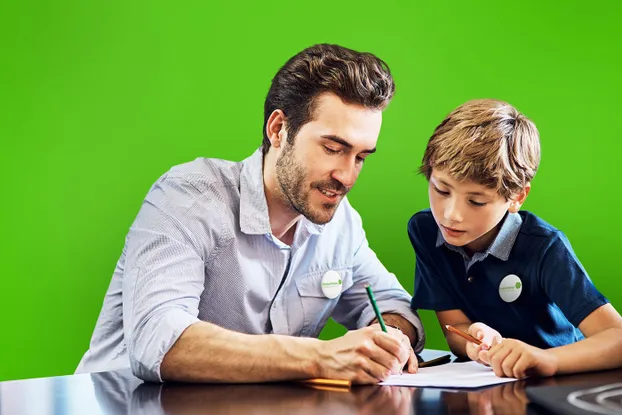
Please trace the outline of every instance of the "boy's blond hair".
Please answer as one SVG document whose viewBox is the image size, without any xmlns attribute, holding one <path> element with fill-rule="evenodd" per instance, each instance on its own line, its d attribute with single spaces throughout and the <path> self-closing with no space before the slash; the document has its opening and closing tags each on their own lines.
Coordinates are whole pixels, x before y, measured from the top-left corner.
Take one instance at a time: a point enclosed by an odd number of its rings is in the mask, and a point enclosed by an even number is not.
<svg viewBox="0 0 622 415">
<path fill-rule="evenodd" d="M 509 199 L 524 188 L 534 177 L 540 161 L 540 152 L 539 133 L 534 123 L 506 102 L 489 99 L 468 101 L 454 110 L 435 130 L 427 145 L 419 172 L 429 180 L 433 169 L 440 169 L 459 181 L 471 180 L 493 189 L 502 196 Z"/>
</svg>

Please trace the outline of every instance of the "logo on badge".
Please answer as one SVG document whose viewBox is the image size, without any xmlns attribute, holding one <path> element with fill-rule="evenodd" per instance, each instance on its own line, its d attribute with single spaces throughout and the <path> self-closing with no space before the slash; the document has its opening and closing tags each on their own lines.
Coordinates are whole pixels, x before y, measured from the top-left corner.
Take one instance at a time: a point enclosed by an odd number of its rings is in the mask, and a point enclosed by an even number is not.
<svg viewBox="0 0 622 415">
<path fill-rule="evenodd" d="M 499 294 L 502 300 L 509 303 L 514 301 L 519 298 L 521 294 L 523 285 L 522 282 L 518 276 L 514 274 L 510 274 L 504 277 L 499 286 Z"/>
<path fill-rule="evenodd" d="M 323 275 L 321 282 L 321 289 L 324 296 L 330 299 L 333 299 L 339 296 L 341 292 L 343 283 L 341 277 L 338 272 L 333 270 L 329 270 Z"/>
</svg>

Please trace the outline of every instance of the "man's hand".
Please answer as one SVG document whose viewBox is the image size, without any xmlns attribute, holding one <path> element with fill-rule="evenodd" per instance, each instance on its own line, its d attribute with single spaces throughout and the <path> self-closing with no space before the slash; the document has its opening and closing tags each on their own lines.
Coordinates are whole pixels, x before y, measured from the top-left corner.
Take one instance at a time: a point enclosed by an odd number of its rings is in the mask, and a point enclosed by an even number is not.
<svg viewBox="0 0 622 415">
<path fill-rule="evenodd" d="M 499 343 L 495 344 L 488 350 L 484 350 L 479 353 L 479 358 L 492 367 L 496 375 L 500 377 L 512 377 L 520 379 L 530 375 L 543 376 L 552 376 L 557 372 L 558 364 L 557 359 L 553 353 L 527 344 L 521 341 L 513 339 L 504 339 Z"/>
<path fill-rule="evenodd" d="M 479 346 L 467 340 L 466 347 L 466 352 L 468 357 L 472 360 L 485 365 L 489 364 L 480 358 L 480 352 L 490 349 L 491 346 L 501 341 L 502 337 L 499 332 L 484 324 L 478 322 L 470 325 L 468 329 L 468 334 L 469 334 L 482 342 Z"/>
<path fill-rule="evenodd" d="M 412 373 L 416 373 L 418 370 L 418 361 L 415 353 L 411 345 L 410 339 L 400 330 L 390 326 L 386 326 L 388 333 L 400 341 L 401 344 L 408 350 L 408 354 L 406 359 L 399 361 L 400 365 L 400 368 L 398 372 L 394 372 L 391 374 L 401 374 L 404 367 L 407 365 L 407 372 Z M 382 331 L 381 327 L 378 323 L 374 323 L 368 327 L 372 327 L 378 331 Z"/>
<path fill-rule="evenodd" d="M 329 341 L 321 342 L 317 351 L 318 355 L 319 377 L 335 379 L 344 379 L 363 384 L 374 384 L 385 379 L 393 373 L 400 373 L 403 363 L 409 360 L 409 350 L 403 340 L 393 335 L 385 333 L 373 326 L 348 332 L 342 337 Z"/>
</svg>

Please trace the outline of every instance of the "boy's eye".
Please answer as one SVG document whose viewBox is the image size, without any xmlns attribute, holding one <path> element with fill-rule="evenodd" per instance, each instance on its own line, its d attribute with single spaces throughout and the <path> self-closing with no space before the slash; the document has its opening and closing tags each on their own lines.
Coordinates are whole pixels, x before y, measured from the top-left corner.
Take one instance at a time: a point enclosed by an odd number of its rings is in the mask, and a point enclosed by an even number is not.
<svg viewBox="0 0 622 415">
<path fill-rule="evenodd" d="M 356 158 L 357 163 L 361 163 L 361 164 L 365 162 L 365 158 L 358 156 Z"/>
<path fill-rule="evenodd" d="M 449 192 L 440 190 L 440 189 L 435 186 L 434 187 L 435 191 L 440 194 L 444 196 L 450 195 L 449 194 Z"/>
<path fill-rule="evenodd" d="M 472 200 L 469 202 L 473 205 L 477 207 L 481 207 L 486 205 L 486 203 L 477 202 Z"/>
</svg>

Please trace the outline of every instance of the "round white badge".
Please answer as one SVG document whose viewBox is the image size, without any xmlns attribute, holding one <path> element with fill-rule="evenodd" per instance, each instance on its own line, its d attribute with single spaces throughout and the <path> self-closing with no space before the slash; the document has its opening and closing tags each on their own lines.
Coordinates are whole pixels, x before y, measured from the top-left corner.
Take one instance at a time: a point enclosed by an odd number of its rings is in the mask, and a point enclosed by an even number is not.
<svg viewBox="0 0 622 415">
<path fill-rule="evenodd" d="M 329 299 L 333 299 L 340 295 L 342 287 L 342 281 L 341 277 L 338 272 L 332 270 L 328 270 L 324 275 L 321 281 L 321 288 L 324 295 Z"/>
<path fill-rule="evenodd" d="M 520 295 L 522 291 L 522 281 L 518 276 L 514 274 L 510 274 L 503 278 L 499 286 L 499 294 L 502 299 L 506 302 L 512 302 L 516 300 Z"/>
</svg>

